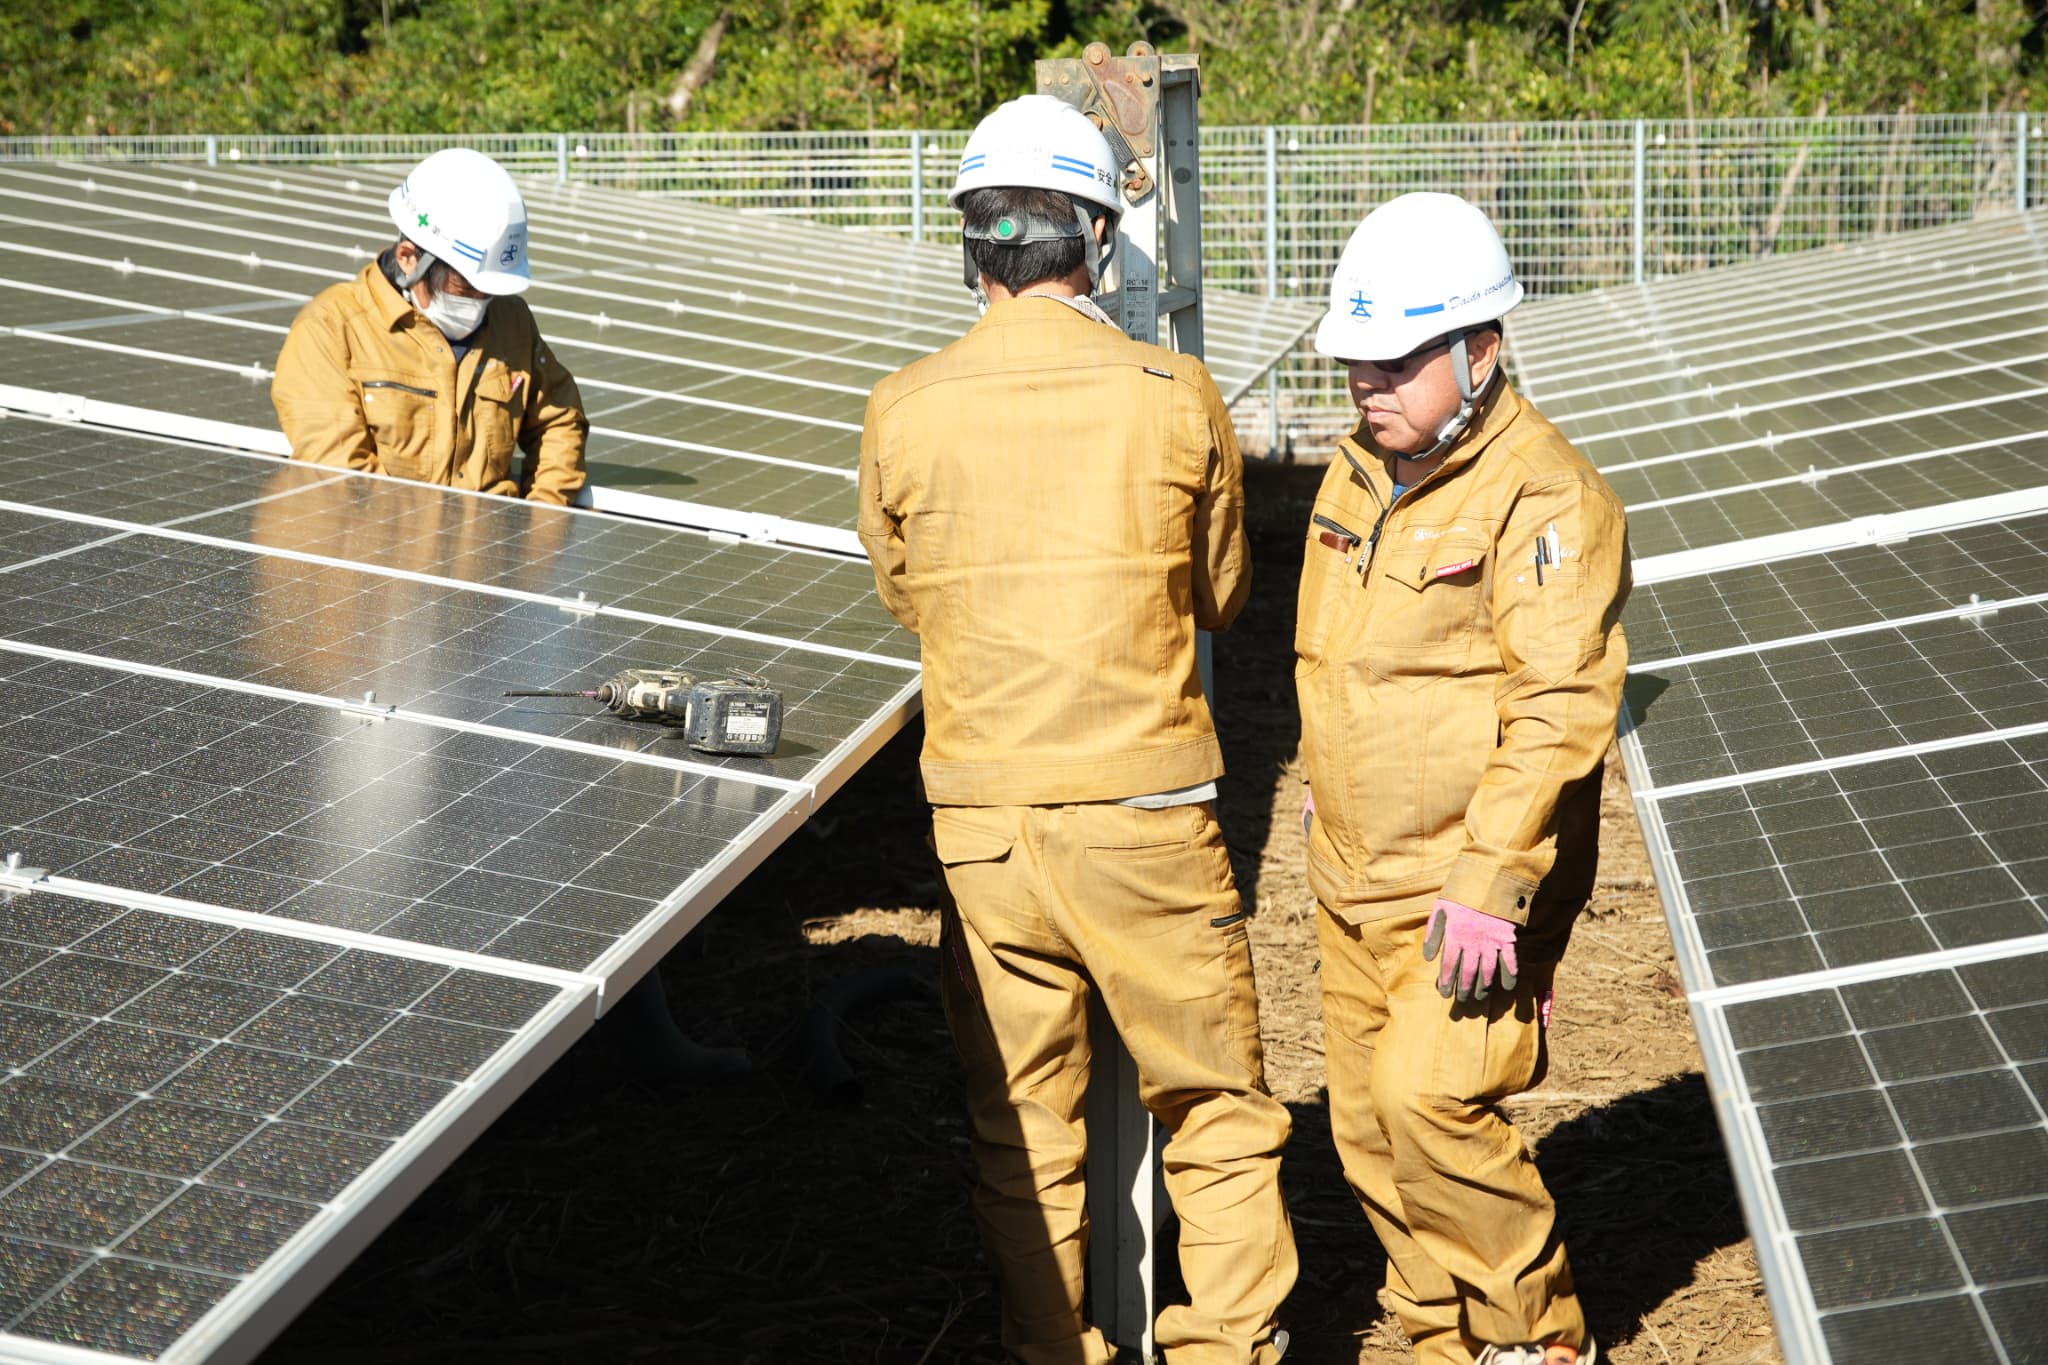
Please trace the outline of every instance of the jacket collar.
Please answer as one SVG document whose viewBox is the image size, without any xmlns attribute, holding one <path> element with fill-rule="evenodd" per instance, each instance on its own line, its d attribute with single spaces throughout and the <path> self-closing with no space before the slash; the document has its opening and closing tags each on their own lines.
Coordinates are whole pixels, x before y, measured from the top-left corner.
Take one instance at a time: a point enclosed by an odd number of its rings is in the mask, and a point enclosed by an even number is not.
<svg viewBox="0 0 2048 1365">
<path fill-rule="evenodd" d="M 986 313 L 976 322 L 974 330 L 1010 325 L 1040 323 L 1050 320 L 1071 320 L 1078 325 L 1091 326 L 1103 325 L 1074 306 L 1054 297 L 1043 295 L 1033 295 L 991 302 Z"/>
<path fill-rule="evenodd" d="M 367 312 L 379 318 L 388 330 L 397 331 L 407 326 L 416 311 L 411 301 L 403 296 L 383 272 L 380 258 L 373 258 L 356 277 L 356 285 Z"/>
<path fill-rule="evenodd" d="M 1440 466 L 1422 482 L 1437 482 L 1474 462 L 1487 446 L 1516 419 L 1524 405 L 1503 373 L 1483 401 L 1473 421 L 1445 455 Z M 1378 471 L 1392 483 L 1386 472 L 1390 456 L 1372 440 L 1367 422 L 1361 414 L 1358 425 L 1351 434 L 1339 440 L 1340 454 L 1355 466 Z"/>
</svg>

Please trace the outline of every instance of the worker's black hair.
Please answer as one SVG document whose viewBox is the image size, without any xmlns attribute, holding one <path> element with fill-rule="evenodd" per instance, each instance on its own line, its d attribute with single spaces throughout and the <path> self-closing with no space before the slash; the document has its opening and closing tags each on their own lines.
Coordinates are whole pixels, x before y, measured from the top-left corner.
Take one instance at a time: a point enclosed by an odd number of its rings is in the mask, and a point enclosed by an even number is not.
<svg viewBox="0 0 2048 1365">
<path fill-rule="evenodd" d="M 1064 278 L 1084 266 L 1086 252 L 1097 249 L 1092 238 L 1068 237 L 1056 240 L 1011 244 L 972 239 L 967 242 L 974 265 L 983 275 L 1014 293 L 1044 281 Z M 1074 220 L 1075 200 L 1065 192 L 1035 188 L 991 187 L 968 191 L 959 201 L 965 227 L 971 231 L 990 231 L 1001 217 L 1037 218 L 1065 224 Z"/>
</svg>

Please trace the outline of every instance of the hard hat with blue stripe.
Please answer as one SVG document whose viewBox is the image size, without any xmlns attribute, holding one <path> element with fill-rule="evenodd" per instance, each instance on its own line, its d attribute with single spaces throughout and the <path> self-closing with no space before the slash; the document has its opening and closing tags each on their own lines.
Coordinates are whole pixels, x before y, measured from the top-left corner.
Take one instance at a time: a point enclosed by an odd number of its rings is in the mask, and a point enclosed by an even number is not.
<svg viewBox="0 0 2048 1365">
<path fill-rule="evenodd" d="M 520 294 L 530 286 L 531 274 L 527 254 L 528 223 L 524 201 L 510 175 L 494 159 L 468 148 L 447 148 L 427 156 L 391 193 L 388 203 L 392 220 L 404 236 L 429 255 L 446 263 L 474 288 L 488 295 Z"/>
<path fill-rule="evenodd" d="M 1440 337 L 1499 320 L 1520 302 L 1523 292 L 1501 238 L 1484 212 L 1458 195 L 1420 191 L 1392 198 L 1367 216 L 1345 245 L 1331 280 L 1328 310 L 1316 331 L 1315 350 L 1338 359 L 1376 361 L 1400 357 Z"/>
<path fill-rule="evenodd" d="M 1115 215 L 1123 208 L 1117 194 L 1118 167 L 1104 134 L 1079 110 L 1051 95 L 1031 94 L 1009 100 L 985 117 L 971 134 L 963 152 L 949 202 L 957 206 L 963 194 L 982 188 L 1035 188 L 1061 191 Z"/>
</svg>

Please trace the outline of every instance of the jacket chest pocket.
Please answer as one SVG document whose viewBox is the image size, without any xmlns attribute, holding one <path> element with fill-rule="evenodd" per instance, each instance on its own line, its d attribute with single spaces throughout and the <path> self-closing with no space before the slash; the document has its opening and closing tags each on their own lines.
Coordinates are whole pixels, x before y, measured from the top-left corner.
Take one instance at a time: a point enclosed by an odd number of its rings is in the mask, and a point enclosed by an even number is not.
<svg viewBox="0 0 2048 1365">
<path fill-rule="evenodd" d="M 1365 652 L 1368 664 L 1379 676 L 1413 687 L 1464 667 L 1488 593 L 1491 541 L 1481 537 L 1444 536 L 1421 544 L 1383 548 L 1373 571 L 1378 580 L 1372 587 L 1376 600 L 1366 629 Z"/>
<path fill-rule="evenodd" d="M 1372 517 L 1319 500 L 1309 524 L 1297 604 L 1296 653 L 1305 664 L 1320 661 L 1337 617 L 1347 609 L 1353 609 L 1360 585 L 1357 565 L 1364 537 L 1371 533 Z"/>
<path fill-rule="evenodd" d="M 438 391 L 399 376 L 366 372 L 355 375 L 361 394 L 364 416 L 376 446 L 379 461 L 386 473 L 405 478 L 424 478 L 423 460 L 433 437 Z"/>
<path fill-rule="evenodd" d="M 488 369 L 478 382 L 473 409 L 472 467 L 477 471 L 477 487 L 485 490 L 509 478 L 528 386 L 527 375 L 509 370 L 502 364 L 487 362 Z"/>
</svg>

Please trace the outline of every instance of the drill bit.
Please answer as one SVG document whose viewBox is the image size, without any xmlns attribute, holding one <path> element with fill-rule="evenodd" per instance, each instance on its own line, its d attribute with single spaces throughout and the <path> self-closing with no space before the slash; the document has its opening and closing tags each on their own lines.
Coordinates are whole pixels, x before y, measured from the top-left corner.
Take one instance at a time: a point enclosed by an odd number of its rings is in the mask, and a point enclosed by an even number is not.
<svg viewBox="0 0 2048 1365">
<path fill-rule="evenodd" d="M 520 691 L 508 691 L 501 694 L 504 698 L 525 697 L 549 697 L 595 699 L 600 699 L 600 690 L 522 690 Z"/>
</svg>

